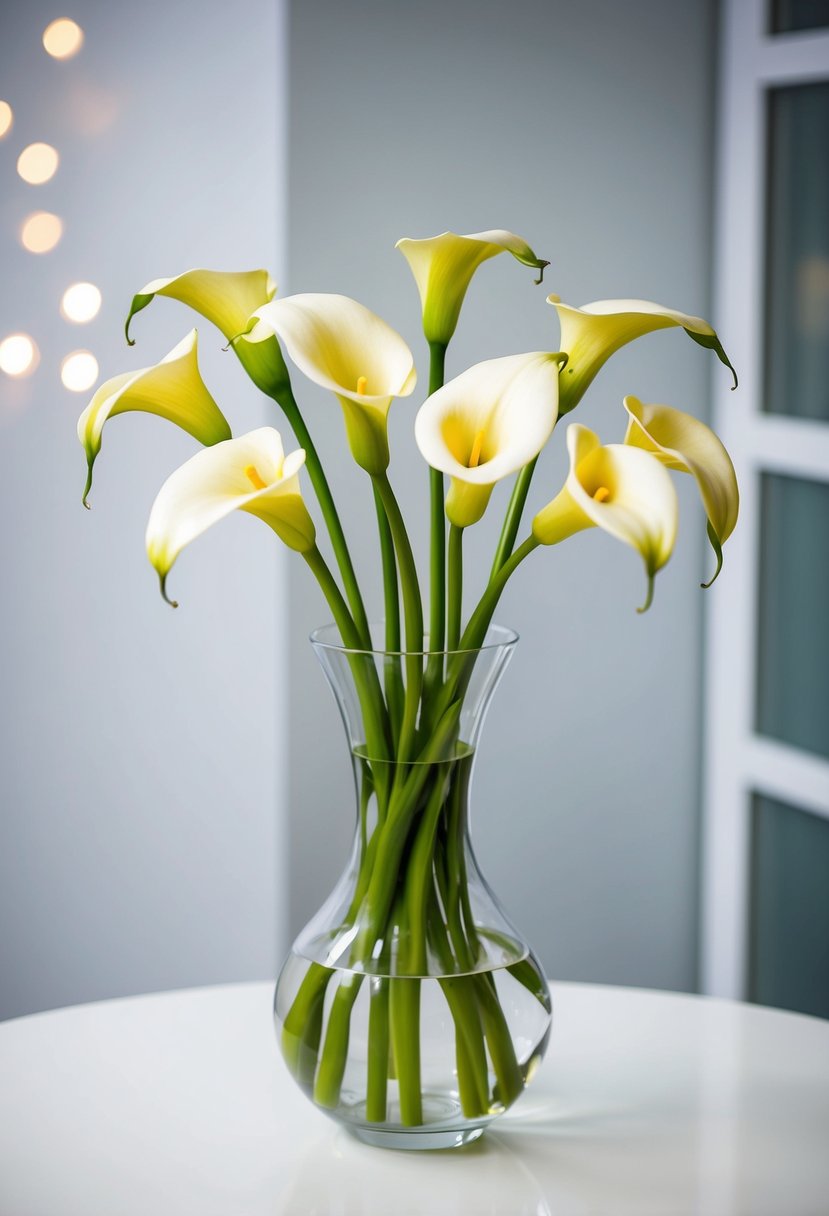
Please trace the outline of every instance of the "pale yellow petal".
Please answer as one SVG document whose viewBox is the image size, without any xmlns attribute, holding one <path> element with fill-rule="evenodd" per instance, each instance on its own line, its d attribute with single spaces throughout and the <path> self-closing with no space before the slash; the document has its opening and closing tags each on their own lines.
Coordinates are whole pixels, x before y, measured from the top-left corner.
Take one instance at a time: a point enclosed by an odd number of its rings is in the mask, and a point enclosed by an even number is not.
<svg viewBox="0 0 829 1216">
<path fill-rule="evenodd" d="M 735 388 L 737 383 L 736 374 L 715 331 L 704 319 L 679 312 L 652 302 L 634 299 L 597 301 L 579 308 L 561 303 L 557 297 L 551 296 L 547 299 L 557 310 L 561 327 L 561 350 L 568 354 L 568 362 L 561 375 L 560 412 L 563 416 L 575 407 L 599 370 L 613 353 L 634 339 L 659 329 L 681 327 L 697 343 L 715 352 L 720 360 L 733 372 Z"/>
<path fill-rule="evenodd" d="M 388 466 L 387 415 L 392 398 L 411 395 L 417 379 L 412 353 L 402 337 L 374 313 L 354 300 L 341 295 L 303 294 L 272 301 L 257 311 L 258 324 L 241 342 L 258 342 L 275 333 L 296 365 L 309 379 L 336 394 L 343 406 L 348 438 L 354 458 L 371 473 L 380 473 Z"/>
<path fill-rule="evenodd" d="M 197 358 L 197 334 L 194 329 L 159 364 L 130 373 L 123 373 L 107 381 L 99 387 L 78 421 L 78 435 L 87 455 L 88 475 L 83 497 L 85 505 L 91 487 L 93 466 L 101 447 L 102 431 L 107 420 L 114 415 L 130 411 L 148 412 L 170 420 L 205 445 L 211 445 L 229 438 L 231 433 L 229 425 L 210 394 L 200 375 Z"/>
<path fill-rule="evenodd" d="M 630 419 L 624 443 L 647 450 L 669 468 L 690 473 L 696 481 L 708 520 L 709 537 L 717 559 L 716 579 L 722 564 L 722 546 L 736 527 L 739 508 L 739 493 L 735 471 L 728 453 L 718 436 L 700 420 L 680 410 L 665 405 L 645 404 L 630 395 L 623 400 Z"/>
<path fill-rule="evenodd" d="M 446 512 L 456 526 L 468 526 L 483 514 L 493 485 L 533 460 L 550 437 L 557 418 L 559 355 L 545 352 L 534 352 L 481 362 L 461 374 L 429 397 L 417 414 L 414 434 L 421 454 L 431 466 L 452 477 Z M 486 488 L 486 493 L 473 493 L 471 487 Z"/>
<path fill-rule="evenodd" d="M 540 271 L 539 283 L 548 262 L 538 258 L 524 239 L 506 230 L 491 230 L 465 235 L 447 232 L 434 237 L 422 239 L 403 238 L 396 244 L 409 263 L 421 298 L 424 334 L 429 342 L 447 345 L 455 330 L 465 294 L 474 273 L 481 263 L 503 252 L 509 252 L 519 261 Z"/>
<path fill-rule="evenodd" d="M 271 427 L 264 427 L 234 439 L 227 440 L 197 454 L 174 472 L 163 485 L 152 507 L 146 534 L 147 553 L 161 580 L 162 593 L 166 596 L 166 577 L 181 551 L 210 527 L 237 509 L 253 514 L 269 525 L 290 548 L 302 552 L 311 548 L 316 540 L 314 526 L 302 499 L 298 476 L 306 454 L 299 449 L 284 458 L 280 434 Z"/>
<path fill-rule="evenodd" d="M 157 294 L 178 300 L 191 307 L 217 326 L 227 339 L 232 339 L 245 330 L 253 312 L 274 297 L 276 285 L 267 271 L 263 269 L 245 272 L 227 272 L 193 269 L 171 278 L 162 278 L 151 281 L 134 297 L 125 326 L 127 341 L 133 345 L 129 332 L 132 317 L 148 305 Z"/>
<path fill-rule="evenodd" d="M 596 435 L 585 427 L 570 425 L 567 434 L 571 466 L 563 491 L 535 516 L 532 534 L 543 544 L 554 544 L 587 527 L 597 526 L 638 551 L 644 562 L 648 579 L 648 595 L 642 610 L 650 605 L 654 576 L 670 558 L 675 543 L 678 520 L 678 504 L 675 490 L 664 467 L 647 452 L 623 445 L 601 445 Z"/>
</svg>

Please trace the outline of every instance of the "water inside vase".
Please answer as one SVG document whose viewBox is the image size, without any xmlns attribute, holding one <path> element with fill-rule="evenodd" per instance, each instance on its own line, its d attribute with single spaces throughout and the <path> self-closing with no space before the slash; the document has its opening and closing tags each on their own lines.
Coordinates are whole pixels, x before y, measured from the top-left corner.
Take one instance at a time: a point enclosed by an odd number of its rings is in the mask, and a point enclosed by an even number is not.
<svg viewBox="0 0 829 1216">
<path fill-rule="evenodd" d="M 282 972 L 276 994 L 274 1012 L 277 1034 L 287 1060 L 294 1060 L 294 1077 L 314 1104 L 364 1138 L 378 1144 L 397 1133 L 413 1134 L 423 1135 L 423 1147 L 437 1147 L 457 1136 L 457 1143 L 465 1143 L 512 1104 L 531 1080 L 543 1056 L 551 1027 L 551 1007 L 547 985 L 531 952 L 517 963 L 464 975 L 416 978 L 388 978 L 340 968 L 326 969 L 293 952 Z M 482 1019 L 481 1048 L 486 1054 L 485 1064 L 472 1085 L 461 1077 L 458 1008 L 469 1004 Z M 324 989 L 310 1046 L 305 1025 L 297 1036 L 285 1021 L 312 969 L 317 967 Z M 396 1049 L 416 1054 L 420 1101 L 417 1122 L 407 1110 L 398 1075 Z M 400 1046 L 394 1042 L 394 1015 L 388 1036 L 377 1036 L 378 1011 L 385 1007 L 388 1026 L 388 1010 L 417 1008 L 417 1031 L 408 1023 L 407 1041 Z M 337 1098 L 327 1103 L 320 1079 L 328 1039 L 337 1044 L 339 1084 L 331 1089 Z M 372 1068 L 376 1068 L 378 1051 L 382 1052 L 382 1093 L 372 1089 Z M 498 1035 L 487 1024 L 487 1009 L 498 1015 Z M 348 1019 L 338 1020 L 337 1008 L 347 1005 Z M 507 1056 L 512 1062 L 512 1073 L 505 1074 Z"/>
</svg>

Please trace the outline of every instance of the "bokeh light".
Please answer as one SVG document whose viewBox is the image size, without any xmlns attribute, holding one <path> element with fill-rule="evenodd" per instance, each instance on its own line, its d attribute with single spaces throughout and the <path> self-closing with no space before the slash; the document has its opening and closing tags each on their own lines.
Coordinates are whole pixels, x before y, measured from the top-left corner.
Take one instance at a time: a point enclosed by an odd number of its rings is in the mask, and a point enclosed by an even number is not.
<svg viewBox="0 0 829 1216">
<path fill-rule="evenodd" d="M 12 127 L 14 118 L 12 108 L 8 102 L 0 99 L 0 140 L 8 134 Z"/>
<path fill-rule="evenodd" d="M 23 377 L 34 371 L 39 360 L 39 355 L 37 347 L 32 338 L 22 332 L 8 336 L 0 342 L 0 369 L 7 375 L 13 377 Z"/>
<path fill-rule="evenodd" d="M 51 22 L 44 31 L 42 40 L 44 47 L 48 54 L 55 58 L 63 60 L 71 57 L 79 51 L 83 43 L 84 35 L 80 26 L 72 20 L 67 18 L 60 18 Z"/>
<path fill-rule="evenodd" d="M 71 285 L 63 294 L 61 305 L 61 312 L 65 319 L 77 323 L 85 323 L 91 321 L 99 312 L 101 305 L 102 299 L 100 290 L 93 284 L 88 282 L 81 282 Z"/>
<path fill-rule="evenodd" d="M 55 148 L 46 143 L 38 142 L 29 145 L 20 153 L 17 163 L 17 170 L 20 177 L 29 184 L 37 185 L 42 184 L 50 180 L 58 169 L 59 157 Z"/>
<path fill-rule="evenodd" d="M 91 352 L 84 350 L 78 350 L 73 352 L 64 359 L 61 365 L 61 380 L 66 388 L 74 392 L 84 392 L 93 386 L 98 377 L 99 369 L 97 360 Z"/>
<path fill-rule="evenodd" d="M 48 252 L 54 248 L 60 240 L 63 232 L 63 225 L 61 219 L 56 215 L 46 212 L 36 212 L 28 216 L 22 225 L 20 237 L 23 247 L 30 252 L 39 254 Z"/>
</svg>

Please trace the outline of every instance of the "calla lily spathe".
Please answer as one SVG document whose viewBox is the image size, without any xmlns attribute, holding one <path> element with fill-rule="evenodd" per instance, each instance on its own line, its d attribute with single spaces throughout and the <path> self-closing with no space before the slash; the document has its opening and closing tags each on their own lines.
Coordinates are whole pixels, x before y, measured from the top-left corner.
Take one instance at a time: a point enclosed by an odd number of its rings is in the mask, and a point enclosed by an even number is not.
<svg viewBox="0 0 829 1216">
<path fill-rule="evenodd" d="M 708 536 L 717 559 L 717 567 L 711 580 L 702 586 L 710 587 L 722 568 L 722 546 L 736 527 L 739 507 L 739 493 L 735 471 L 727 451 L 718 436 L 700 420 L 677 409 L 664 405 L 644 404 L 635 397 L 629 395 L 623 402 L 630 418 L 624 444 L 641 448 L 652 455 L 669 469 L 690 473 L 696 481 L 708 520 Z"/>
<path fill-rule="evenodd" d="M 146 534 L 147 553 L 160 578 L 162 594 L 166 600 L 166 580 L 170 570 L 184 547 L 210 527 L 237 509 L 258 517 L 271 527 L 288 547 L 304 554 L 315 545 L 315 528 L 302 498 L 298 475 L 305 459 L 305 451 L 297 450 L 285 457 L 280 435 L 274 428 L 264 427 L 234 439 L 230 439 L 198 453 L 173 473 L 163 485 L 152 507 Z"/>
<path fill-rule="evenodd" d="M 192 330 L 161 362 L 154 366 L 114 377 L 100 386 L 78 420 L 78 435 L 87 455 L 88 473 L 83 498 L 85 506 L 91 488 L 94 463 L 100 450 L 103 428 L 109 417 L 129 411 L 143 411 L 158 415 L 176 424 L 207 446 L 230 438 L 230 427 L 202 380 L 197 363 L 197 332 Z"/>
<path fill-rule="evenodd" d="M 538 269 L 540 274 L 536 282 L 540 284 L 547 261 L 539 258 L 523 238 L 505 230 L 489 230 L 466 235 L 446 232 L 434 237 L 422 239 L 401 238 L 396 245 L 407 259 L 417 284 L 422 306 L 424 334 L 428 342 L 446 346 L 455 331 L 464 297 L 475 270 L 485 261 L 503 252 L 510 252 L 521 264 Z"/>
<path fill-rule="evenodd" d="M 246 272 L 227 272 L 193 269 L 171 278 L 160 278 L 152 281 L 134 296 L 125 327 L 128 343 L 134 344 L 129 332 L 132 317 L 150 304 L 156 295 L 173 298 L 191 307 L 215 325 L 229 341 L 244 331 L 253 312 L 274 297 L 277 286 L 267 271 L 262 269 Z"/>
<path fill-rule="evenodd" d="M 494 484 L 534 459 L 548 440 L 557 419 L 559 354 L 536 352 L 488 360 L 471 367 L 430 396 L 416 415 L 415 438 L 422 455 L 431 466 L 452 478 L 446 500 L 446 512 L 451 524 L 466 528 L 483 516 Z"/>
<path fill-rule="evenodd" d="M 561 349 L 568 354 L 568 364 L 562 373 L 560 393 L 560 415 L 564 415 L 575 407 L 599 370 L 613 353 L 634 339 L 659 329 L 681 327 L 695 342 L 715 352 L 722 363 L 731 370 L 736 388 L 738 378 L 714 329 L 704 319 L 682 313 L 648 301 L 634 299 L 597 301 L 577 308 L 561 303 L 557 296 L 551 295 L 547 299 L 557 310 L 561 328 Z"/>
<path fill-rule="evenodd" d="M 342 406 L 350 449 L 357 463 L 372 475 L 383 474 L 389 463 L 387 416 L 392 398 L 410 395 L 417 381 L 412 353 L 401 336 L 368 308 L 348 297 L 332 294 L 302 294 L 272 301 L 256 311 L 257 323 L 241 341 L 256 343 L 275 333 L 285 346 L 291 359 L 309 379 L 336 394 Z"/>
<path fill-rule="evenodd" d="M 654 575 L 668 562 L 675 543 L 678 520 L 678 500 L 670 478 L 662 464 L 647 452 L 620 444 L 602 445 L 594 432 L 578 424 L 571 424 L 567 430 L 567 443 L 570 460 L 570 470 L 564 486 L 556 497 L 534 517 L 532 529 L 535 539 L 545 545 L 555 544 L 584 529 L 597 526 L 639 551 L 644 561 L 648 580 L 647 598 L 640 611 L 645 611 L 652 602 Z"/>
</svg>

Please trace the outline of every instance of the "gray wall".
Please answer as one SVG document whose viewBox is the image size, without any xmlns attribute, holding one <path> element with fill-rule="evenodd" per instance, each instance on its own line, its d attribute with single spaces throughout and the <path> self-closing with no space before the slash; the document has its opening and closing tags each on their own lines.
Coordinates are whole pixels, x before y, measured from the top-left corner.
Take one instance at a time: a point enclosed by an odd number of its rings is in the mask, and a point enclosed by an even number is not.
<svg viewBox="0 0 829 1216">
<path fill-rule="evenodd" d="M 450 356 L 450 374 L 482 358 L 523 350 L 555 349 L 558 329 L 542 292 L 553 289 L 573 304 L 613 296 L 645 297 L 704 316 L 709 306 L 713 6 L 676 0 L 512 0 L 421 0 L 416 5 L 374 0 L 304 0 L 291 6 L 291 98 L 289 172 L 290 290 L 346 292 L 362 300 L 408 336 L 418 357 L 422 383 L 414 398 L 393 405 L 393 477 L 422 557 L 425 552 L 426 474 L 414 447 L 410 426 L 427 377 L 417 298 L 406 264 L 393 248 L 396 238 L 505 226 L 523 235 L 552 263 L 542 290 L 506 255 L 483 267 L 475 279 Z M 504 597 L 499 619 L 518 628 L 524 639 L 488 720 L 476 777 L 474 833 L 484 871 L 555 977 L 685 989 L 695 987 L 702 594 L 704 520 L 689 485 L 682 485 L 679 550 L 659 580 L 653 611 L 638 617 L 645 582 L 637 555 L 595 531 L 536 555 Z M 313 586 L 298 570 L 291 579 L 291 923 L 296 930 L 327 893 L 345 856 L 354 816 L 347 752 L 335 711 L 304 638 L 327 613 Z M 624 393 L 706 414 L 710 359 L 680 332 L 652 335 L 617 356 L 595 384 L 578 415 L 608 440 L 622 438 Z M 334 400 L 302 384 L 305 407 L 350 522 L 349 534 L 377 616 L 382 615 L 373 521 L 366 485 L 346 455 L 340 411 Z M 531 505 L 539 507 L 558 489 L 564 472 L 563 429 L 537 471 Z M 502 495 L 469 539 L 468 569 L 489 565 Z"/>
<path fill-rule="evenodd" d="M 283 214 L 281 189 L 283 79 L 278 4 L 253 0 L 238 23 L 220 2 L 116 4 L 77 0 L 70 12 L 87 31 L 83 52 L 64 64 L 46 58 L 39 37 L 56 9 L 37 0 L 5 10 L 0 55 L 0 92 L 16 109 L 16 127 L 0 145 L 0 261 L 3 267 L 0 336 L 23 328 L 35 336 L 43 357 L 35 376 L 16 384 L 0 374 L 0 485 L 4 514 L 0 608 L 3 726 L 0 732 L 0 1017 L 123 993 L 272 975 L 284 946 L 280 825 L 284 682 L 274 681 L 281 630 L 278 547 L 269 531 L 248 519 L 230 519 L 183 556 L 170 581 L 183 606 L 174 614 L 162 602 L 142 545 L 148 509 L 164 477 L 198 446 L 167 423 L 134 414 L 113 420 L 105 434 L 90 514 L 79 505 L 85 462 L 74 429 L 86 396 L 70 394 L 59 383 L 59 363 L 72 348 L 88 345 L 97 355 L 103 377 L 156 362 L 195 322 L 181 306 L 161 300 L 136 321 L 137 347 L 128 352 L 120 328 L 131 294 L 149 279 L 199 265 L 231 269 L 278 263 Z M 264 406 L 206 321 L 200 325 L 202 372 L 237 430 L 261 424 Z M 56 251 L 39 259 L 21 251 L 15 233 L 23 216 L 35 207 L 56 210 L 66 221 L 65 237 Z M 74 280 L 88 278 L 102 287 L 105 307 L 93 325 L 72 328 L 57 314 L 61 292 Z M 16 178 L 19 149 L 36 138 L 55 143 L 63 162 L 52 184 L 31 188 Z"/>
</svg>

